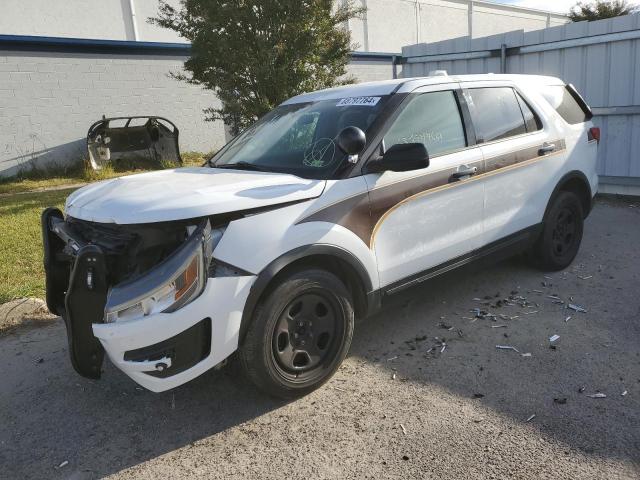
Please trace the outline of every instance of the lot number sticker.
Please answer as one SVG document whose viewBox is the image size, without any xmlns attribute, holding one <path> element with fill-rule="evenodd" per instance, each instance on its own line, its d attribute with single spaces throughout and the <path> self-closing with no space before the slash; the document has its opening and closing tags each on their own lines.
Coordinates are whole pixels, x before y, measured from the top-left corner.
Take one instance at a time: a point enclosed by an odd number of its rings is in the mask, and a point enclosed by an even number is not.
<svg viewBox="0 0 640 480">
<path fill-rule="evenodd" d="M 339 101 L 336 106 L 348 106 L 352 105 L 363 106 L 375 106 L 379 101 L 381 97 L 351 97 L 347 98 L 344 98 Z"/>
</svg>

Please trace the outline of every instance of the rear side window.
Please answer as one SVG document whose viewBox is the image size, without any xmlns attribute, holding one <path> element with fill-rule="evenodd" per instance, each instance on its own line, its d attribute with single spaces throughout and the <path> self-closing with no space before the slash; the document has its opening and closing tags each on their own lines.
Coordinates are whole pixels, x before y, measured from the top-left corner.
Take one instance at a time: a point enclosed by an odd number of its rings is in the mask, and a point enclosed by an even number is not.
<svg viewBox="0 0 640 480">
<path fill-rule="evenodd" d="M 527 128 L 519 102 L 513 89 L 509 87 L 492 87 L 486 88 L 469 89 L 463 93 L 468 104 L 476 133 L 477 142 L 482 143 L 527 133 Z"/>
<path fill-rule="evenodd" d="M 527 132 L 532 132 L 537 131 L 542 129 L 542 124 L 538 116 L 532 110 L 521 96 L 520 94 L 516 92 L 516 96 L 518 100 L 524 119 Z"/>
<path fill-rule="evenodd" d="M 592 116 L 583 100 L 575 98 L 578 94 L 571 91 L 569 86 L 546 86 L 542 92 L 543 96 L 566 122 L 570 124 L 576 124 L 583 123 L 591 119 Z"/>
<path fill-rule="evenodd" d="M 466 141 L 464 129 L 457 102 L 453 91 L 440 91 L 420 94 L 411 99 L 409 104 L 405 107 L 391 126 L 384 138 L 384 143 L 386 151 L 395 144 L 422 143 L 431 157 L 465 147 Z"/>
</svg>

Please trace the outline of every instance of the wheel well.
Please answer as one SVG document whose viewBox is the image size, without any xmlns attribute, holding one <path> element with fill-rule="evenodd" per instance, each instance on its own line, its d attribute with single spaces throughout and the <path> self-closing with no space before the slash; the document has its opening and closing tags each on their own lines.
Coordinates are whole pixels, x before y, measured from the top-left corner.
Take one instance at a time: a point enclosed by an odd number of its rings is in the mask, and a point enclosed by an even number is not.
<svg viewBox="0 0 640 480">
<path fill-rule="evenodd" d="M 350 263 L 333 255 L 321 254 L 314 254 L 298 259 L 285 266 L 271 279 L 268 285 L 260 296 L 259 302 L 277 285 L 279 281 L 294 272 L 306 269 L 315 268 L 331 272 L 343 281 L 351 294 L 353 300 L 356 317 L 360 318 L 366 315 L 367 309 L 367 298 L 365 289 L 357 271 Z"/>
<path fill-rule="evenodd" d="M 587 180 L 577 176 L 573 176 L 562 183 L 557 191 L 564 191 L 571 192 L 577 195 L 581 202 L 585 219 L 591 210 L 591 190 Z"/>
</svg>

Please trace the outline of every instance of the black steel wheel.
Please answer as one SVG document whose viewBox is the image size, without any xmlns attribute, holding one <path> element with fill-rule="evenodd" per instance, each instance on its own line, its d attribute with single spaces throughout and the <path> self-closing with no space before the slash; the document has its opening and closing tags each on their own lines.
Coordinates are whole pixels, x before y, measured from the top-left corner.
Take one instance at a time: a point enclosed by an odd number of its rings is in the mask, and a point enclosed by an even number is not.
<svg viewBox="0 0 640 480">
<path fill-rule="evenodd" d="M 330 272 L 313 269 L 293 273 L 273 287 L 257 308 L 253 322 L 239 351 L 240 362 L 248 377 L 261 389 L 273 395 L 283 398 L 294 398 L 305 394 L 317 388 L 329 379 L 341 363 L 348 351 L 353 333 L 354 317 L 352 298 L 344 283 Z"/>
<path fill-rule="evenodd" d="M 578 229 L 577 220 L 575 216 L 577 212 L 573 209 L 565 205 L 564 207 L 560 208 L 553 223 L 552 241 L 553 255 L 557 257 L 562 257 L 573 248 L 576 240 L 576 234 Z"/>
<path fill-rule="evenodd" d="M 580 200 L 573 192 L 561 191 L 553 200 L 543 222 L 542 232 L 531 252 L 534 263 L 542 269 L 548 271 L 555 271 L 563 269 L 570 265 L 576 256 L 580 246 L 583 233 L 584 214 Z"/>
<path fill-rule="evenodd" d="M 339 327 L 341 311 L 336 299 L 331 296 L 326 296 L 321 290 L 303 293 L 293 299 L 284 309 L 281 313 L 272 335 L 272 350 L 275 360 L 283 375 L 288 375 L 293 379 L 298 379 L 306 373 L 315 369 L 329 358 L 335 349 L 335 341 Z"/>
</svg>

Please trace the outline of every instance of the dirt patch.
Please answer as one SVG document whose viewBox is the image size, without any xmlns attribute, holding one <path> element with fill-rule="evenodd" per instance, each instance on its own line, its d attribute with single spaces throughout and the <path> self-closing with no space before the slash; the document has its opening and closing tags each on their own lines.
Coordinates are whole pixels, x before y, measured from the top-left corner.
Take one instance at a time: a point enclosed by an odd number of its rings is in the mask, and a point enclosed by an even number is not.
<svg viewBox="0 0 640 480">
<path fill-rule="evenodd" d="M 20 326 L 35 326 L 44 325 L 54 321 L 57 317 L 49 312 L 44 301 L 37 298 L 21 298 L 0 305 L 0 336 L 4 335 Z"/>
</svg>

